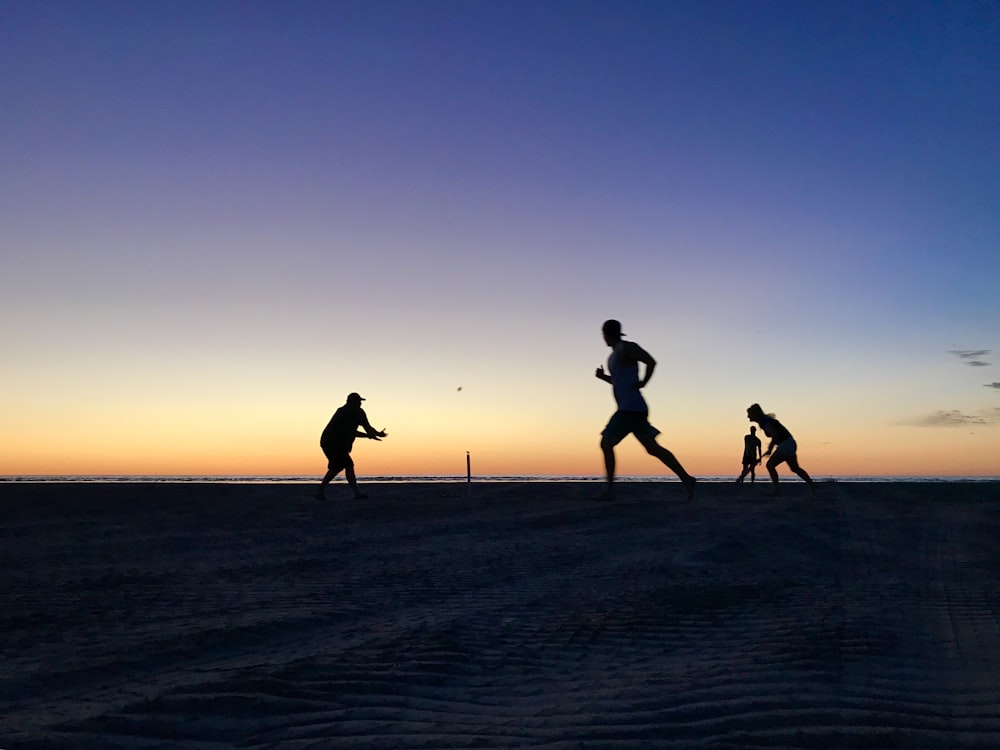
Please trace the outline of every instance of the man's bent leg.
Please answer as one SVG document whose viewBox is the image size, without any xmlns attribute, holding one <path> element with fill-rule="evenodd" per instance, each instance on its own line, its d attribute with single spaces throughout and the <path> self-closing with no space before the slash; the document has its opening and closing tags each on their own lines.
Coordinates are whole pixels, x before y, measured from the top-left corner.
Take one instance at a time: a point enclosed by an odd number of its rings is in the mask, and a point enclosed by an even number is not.
<svg viewBox="0 0 1000 750">
<path fill-rule="evenodd" d="M 614 448 L 631 430 L 627 415 L 621 412 L 615 412 L 602 432 L 602 436 L 600 444 L 604 460 L 606 475 L 606 489 L 599 497 L 603 499 L 609 499 L 613 494 L 613 487 L 615 479 L 616 462 Z"/>
<path fill-rule="evenodd" d="M 367 495 L 363 493 L 359 490 L 353 460 L 348 456 L 348 462 L 345 468 L 345 476 L 349 485 L 353 492 L 355 499 L 366 499 Z"/>
<path fill-rule="evenodd" d="M 317 497 L 321 499 L 325 499 L 325 489 L 336 475 L 342 470 L 343 466 L 338 462 L 331 461 L 328 470 L 321 481 L 320 486 L 317 491 Z"/>
<path fill-rule="evenodd" d="M 642 437 L 636 435 L 649 454 L 657 458 L 680 478 L 685 488 L 689 500 L 693 495 L 693 491 L 696 479 L 687 472 L 676 458 L 672 452 L 657 443 L 654 435 L 650 435 Z"/>
<path fill-rule="evenodd" d="M 606 436 L 603 436 L 600 445 L 603 454 L 606 473 L 606 480 L 607 490 L 610 494 L 614 481 L 616 465 L 616 460 L 614 450 L 615 442 Z"/>
</svg>

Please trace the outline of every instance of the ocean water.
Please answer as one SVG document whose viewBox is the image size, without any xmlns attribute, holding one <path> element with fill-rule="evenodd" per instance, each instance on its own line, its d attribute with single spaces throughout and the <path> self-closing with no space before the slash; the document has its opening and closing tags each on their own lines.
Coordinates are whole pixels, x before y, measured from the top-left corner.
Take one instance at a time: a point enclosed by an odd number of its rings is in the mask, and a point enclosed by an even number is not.
<svg viewBox="0 0 1000 750">
<path fill-rule="evenodd" d="M 184 476 L 162 475 L 113 475 L 109 476 L 85 475 L 11 475 L 0 477 L 0 482 L 45 483 L 194 483 L 249 484 L 310 484 L 319 482 L 320 476 L 307 475 L 231 476 L 223 475 L 198 475 Z M 1000 482 L 1000 476 L 880 476 L 847 475 L 813 477 L 818 482 Z M 602 482 L 605 477 L 596 475 L 473 475 L 471 481 L 476 483 L 573 482 Z M 412 484 L 435 483 L 466 483 L 469 479 L 464 475 L 408 476 L 403 475 L 368 475 L 359 477 L 360 483 L 391 483 Z M 618 476 L 618 482 L 680 482 L 676 477 L 657 475 Z M 735 475 L 698 477 L 698 482 L 719 483 L 734 482 Z M 338 476 L 333 483 L 344 482 L 343 476 Z M 766 475 L 762 480 L 758 473 L 758 481 L 767 481 Z M 787 481 L 797 481 L 789 477 L 782 477 Z"/>
</svg>

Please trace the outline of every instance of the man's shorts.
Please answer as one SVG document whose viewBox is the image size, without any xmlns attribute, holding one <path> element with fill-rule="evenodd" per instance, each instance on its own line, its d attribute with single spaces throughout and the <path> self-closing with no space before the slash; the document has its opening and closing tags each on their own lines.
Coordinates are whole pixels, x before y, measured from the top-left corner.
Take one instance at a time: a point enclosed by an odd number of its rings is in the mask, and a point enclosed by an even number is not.
<svg viewBox="0 0 1000 750">
<path fill-rule="evenodd" d="M 618 445 L 628 434 L 633 434 L 641 440 L 645 438 L 655 438 L 661 432 L 648 422 L 648 412 L 626 411 L 618 411 L 613 415 L 602 432 L 605 442 L 611 445 Z"/>
<path fill-rule="evenodd" d="M 350 454 L 352 446 L 348 446 L 333 444 L 321 444 L 321 448 L 328 460 L 328 469 L 338 471 L 354 465 Z"/>
</svg>

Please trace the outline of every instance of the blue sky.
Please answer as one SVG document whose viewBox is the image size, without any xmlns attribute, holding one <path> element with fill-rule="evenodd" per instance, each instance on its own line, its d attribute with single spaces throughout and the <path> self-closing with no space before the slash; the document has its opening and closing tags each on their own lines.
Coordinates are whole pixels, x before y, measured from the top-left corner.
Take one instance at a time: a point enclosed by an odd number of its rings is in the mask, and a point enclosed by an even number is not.
<svg viewBox="0 0 1000 750">
<path fill-rule="evenodd" d="M 998 473 L 1000 254 L 1000 7 L 993 3 L 597 2 L 485 3 L 6 3 L 0 28 L 0 92 L 11 115 L 1 120 L 0 233 L 6 268 L 0 283 L 4 326 L 4 473 L 318 472 L 315 440 L 328 415 L 351 389 L 369 393 L 369 412 L 394 438 L 364 450 L 368 468 L 389 473 L 444 473 L 472 448 L 490 470 L 513 474 L 600 471 L 595 438 L 614 405 L 592 370 L 607 356 L 599 324 L 612 316 L 661 362 L 647 395 L 666 444 L 701 473 L 725 473 L 739 457 L 747 403 L 758 401 L 785 420 L 820 473 Z M 657 472 L 636 447 L 622 446 L 626 473 Z"/>
</svg>

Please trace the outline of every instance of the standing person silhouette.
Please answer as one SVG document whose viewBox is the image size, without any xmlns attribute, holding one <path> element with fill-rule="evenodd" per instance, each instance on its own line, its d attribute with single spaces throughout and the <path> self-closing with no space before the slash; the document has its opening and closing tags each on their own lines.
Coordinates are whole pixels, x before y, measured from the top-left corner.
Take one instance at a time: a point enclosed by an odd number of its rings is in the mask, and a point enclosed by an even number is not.
<svg viewBox="0 0 1000 750">
<path fill-rule="evenodd" d="M 773 486 L 772 496 L 777 496 L 779 492 L 779 481 L 776 467 L 782 463 L 787 463 L 790 469 L 807 483 L 812 491 L 816 492 L 816 486 L 806 471 L 799 466 L 797 458 L 797 444 L 789 431 L 773 415 L 765 414 L 759 404 L 753 403 L 747 410 L 748 419 L 759 424 L 765 435 L 770 438 L 770 444 L 763 456 L 770 456 L 766 464 Z"/>
<path fill-rule="evenodd" d="M 350 455 L 356 437 L 363 437 L 379 441 L 388 434 L 383 430 L 377 431 L 370 424 L 361 404 L 364 399 L 357 393 L 352 392 L 347 396 L 346 403 L 335 411 L 321 436 L 320 445 L 328 461 L 328 470 L 322 480 L 316 494 L 318 499 L 325 499 L 325 488 L 342 469 L 356 499 L 364 499 L 368 496 L 361 492 L 358 487 L 353 460 Z M 358 431 L 358 427 L 363 427 L 365 431 Z"/>
<path fill-rule="evenodd" d="M 759 464 L 762 459 L 762 444 L 760 440 L 756 435 L 756 427 L 751 426 L 749 434 L 745 435 L 744 440 L 744 451 L 742 461 L 742 472 L 736 481 L 738 484 L 742 484 L 746 475 L 749 473 L 751 477 L 751 483 L 755 483 L 755 467 Z"/>
<path fill-rule="evenodd" d="M 680 478 L 686 491 L 688 500 L 692 499 L 696 479 L 687 472 L 671 452 L 657 443 L 656 438 L 661 432 L 648 422 L 648 406 L 640 390 L 649 382 L 656 366 L 654 358 L 635 342 L 624 341 L 620 321 L 607 319 L 601 328 L 606 344 L 613 349 L 608 360 L 609 375 L 601 365 L 594 374 L 597 378 L 612 385 L 617 410 L 612 416 L 603 431 L 600 445 L 604 456 L 607 480 L 606 488 L 599 499 L 610 499 L 614 497 L 615 460 L 614 447 L 629 434 L 634 434 L 649 454 L 657 458 Z M 645 365 L 644 375 L 639 378 L 639 362 Z"/>
</svg>

